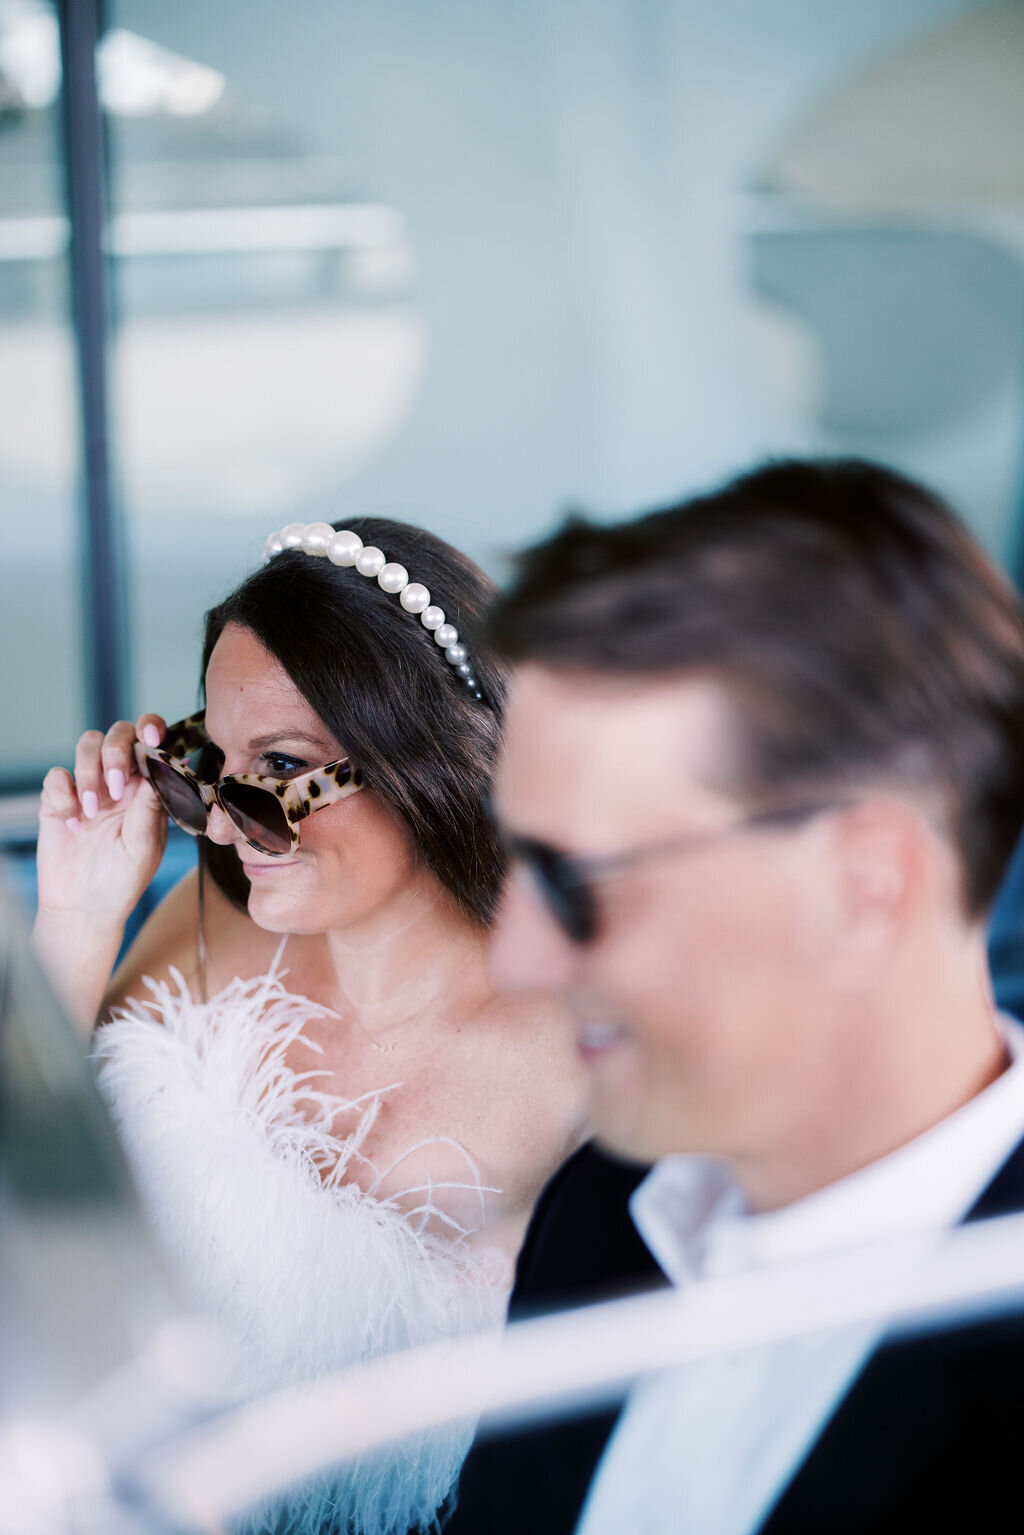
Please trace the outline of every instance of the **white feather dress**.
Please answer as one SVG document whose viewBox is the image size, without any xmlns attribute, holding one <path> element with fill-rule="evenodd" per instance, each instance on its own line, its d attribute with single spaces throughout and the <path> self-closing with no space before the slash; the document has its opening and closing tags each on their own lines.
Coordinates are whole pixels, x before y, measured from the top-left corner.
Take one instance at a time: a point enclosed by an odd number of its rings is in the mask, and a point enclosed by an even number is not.
<svg viewBox="0 0 1024 1535">
<path fill-rule="evenodd" d="M 220 1323 L 238 1359 L 238 1392 L 248 1394 L 310 1378 L 384 1353 L 497 1323 L 505 1304 L 505 1264 L 471 1252 L 460 1227 L 447 1239 L 425 1229 L 436 1211 L 429 1189 L 410 1214 L 409 1199 L 381 1198 L 345 1180 L 375 1119 L 388 1087 L 351 1103 L 321 1092 L 319 1071 L 295 1072 L 284 1057 L 303 1036 L 303 1026 L 326 1010 L 285 990 L 277 962 L 267 976 L 235 981 L 207 1003 L 196 1003 L 175 971 L 173 985 L 148 983 L 152 1000 L 123 1008 L 97 1035 L 99 1081 L 119 1129 L 158 1243 L 190 1298 Z M 435 1515 L 456 1477 L 473 1429 L 467 1425 L 423 1438 L 325 1477 L 246 1519 L 245 1530 L 285 1535 L 395 1535 L 436 1528 Z M 355 1109 L 356 1129 L 341 1137 L 333 1129 L 341 1112 L 351 1121 Z M 484 1193 L 467 1158 L 467 1183 Z"/>
</svg>

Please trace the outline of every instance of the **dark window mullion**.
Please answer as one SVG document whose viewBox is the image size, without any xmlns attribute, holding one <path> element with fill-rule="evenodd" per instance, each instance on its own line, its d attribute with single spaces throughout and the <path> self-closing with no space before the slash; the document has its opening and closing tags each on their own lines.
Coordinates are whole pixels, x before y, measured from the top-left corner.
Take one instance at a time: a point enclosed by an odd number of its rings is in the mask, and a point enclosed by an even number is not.
<svg viewBox="0 0 1024 1535">
<path fill-rule="evenodd" d="M 103 237 L 106 214 L 103 129 L 96 74 L 96 47 L 101 34 L 100 0 L 58 0 L 63 74 L 62 105 L 67 208 L 70 225 L 70 276 L 76 340 L 82 437 L 82 552 L 85 690 L 90 724 L 103 728 L 126 713 L 128 701 L 125 589 L 121 531 L 111 486 L 108 399 L 109 277 Z"/>
</svg>

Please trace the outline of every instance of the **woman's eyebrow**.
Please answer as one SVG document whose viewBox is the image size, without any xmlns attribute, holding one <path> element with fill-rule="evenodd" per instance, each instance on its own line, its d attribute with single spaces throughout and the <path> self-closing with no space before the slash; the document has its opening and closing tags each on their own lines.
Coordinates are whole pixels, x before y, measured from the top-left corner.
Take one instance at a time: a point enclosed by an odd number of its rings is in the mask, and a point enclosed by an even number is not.
<svg viewBox="0 0 1024 1535">
<path fill-rule="evenodd" d="M 302 730 L 282 730 L 249 739 L 248 750 L 255 752 L 263 751 L 284 742 L 297 744 L 302 743 L 317 748 L 326 748 L 329 744 L 327 737 L 312 735 Z"/>
</svg>

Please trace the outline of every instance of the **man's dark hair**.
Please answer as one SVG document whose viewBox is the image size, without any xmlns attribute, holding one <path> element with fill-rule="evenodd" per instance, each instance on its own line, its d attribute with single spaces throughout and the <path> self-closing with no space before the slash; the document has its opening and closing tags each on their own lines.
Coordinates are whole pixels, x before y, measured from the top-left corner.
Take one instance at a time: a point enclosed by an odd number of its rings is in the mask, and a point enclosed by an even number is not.
<svg viewBox="0 0 1024 1535">
<path fill-rule="evenodd" d="M 913 784 L 941 792 L 952 835 L 963 859 L 965 905 L 976 916 L 991 904 L 1024 820 L 1024 621 L 1012 589 L 950 510 L 931 492 L 896 473 L 862 461 L 772 463 L 694 500 L 617 525 L 601 526 L 576 518 L 520 558 L 515 579 L 491 614 L 490 639 L 507 660 L 637 675 L 698 671 L 721 680 L 735 707 L 741 738 L 738 791 L 753 801 L 861 783 Z"/>
<path fill-rule="evenodd" d="M 392 596 L 353 570 L 292 549 L 276 556 L 207 614 L 203 656 L 204 677 L 214 645 L 228 622 L 245 626 L 277 660 L 332 734 L 363 771 L 367 785 L 401 818 L 421 859 L 470 917 L 486 923 L 493 917 L 505 865 L 486 809 L 505 688 L 503 668 L 475 640 L 494 586 L 468 558 L 421 528 L 383 518 L 348 519 L 344 525 L 408 570 L 411 580 L 424 584 L 471 648 L 471 659 L 488 701 L 482 704 L 467 692 L 428 630 Z M 249 889 L 233 851 L 203 841 L 206 865 L 229 895 L 243 905 Z"/>
</svg>

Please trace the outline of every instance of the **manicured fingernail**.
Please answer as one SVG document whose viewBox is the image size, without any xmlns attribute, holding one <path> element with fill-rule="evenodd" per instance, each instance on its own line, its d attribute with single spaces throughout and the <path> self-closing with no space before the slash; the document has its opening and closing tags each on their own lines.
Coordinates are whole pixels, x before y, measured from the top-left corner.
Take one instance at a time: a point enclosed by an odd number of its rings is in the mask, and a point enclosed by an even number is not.
<svg viewBox="0 0 1024 1535">
<path fill-rule="evenodd" d="M 98 813 L 98 795 L 93 791 L 84 791 L 81 796 L 81 804 L 83 813 L 86 819 L 92 819 L 96 817 Z"/>
<path fill-rule="evenodd" d="M 106 775 L 106 780 L 111 800 L 118 801 L 123 797 L 125 786 L 125 777 L 123 771 L 116 769 L 111 769 Z"/>
<path fill-rule="evenodd" d="M 65 825 L 69 830 L 74 830 L 79 827 L 81 823 L 79 817 L 66 818 Z"/>
<path fill-rule="evenodd" d="M 143 739 L 146 744 L 155 747 L 159 746 L 161 737 L 158 728 L 153 724 L 147 724 L 143 730 Z"/>
</svg>

